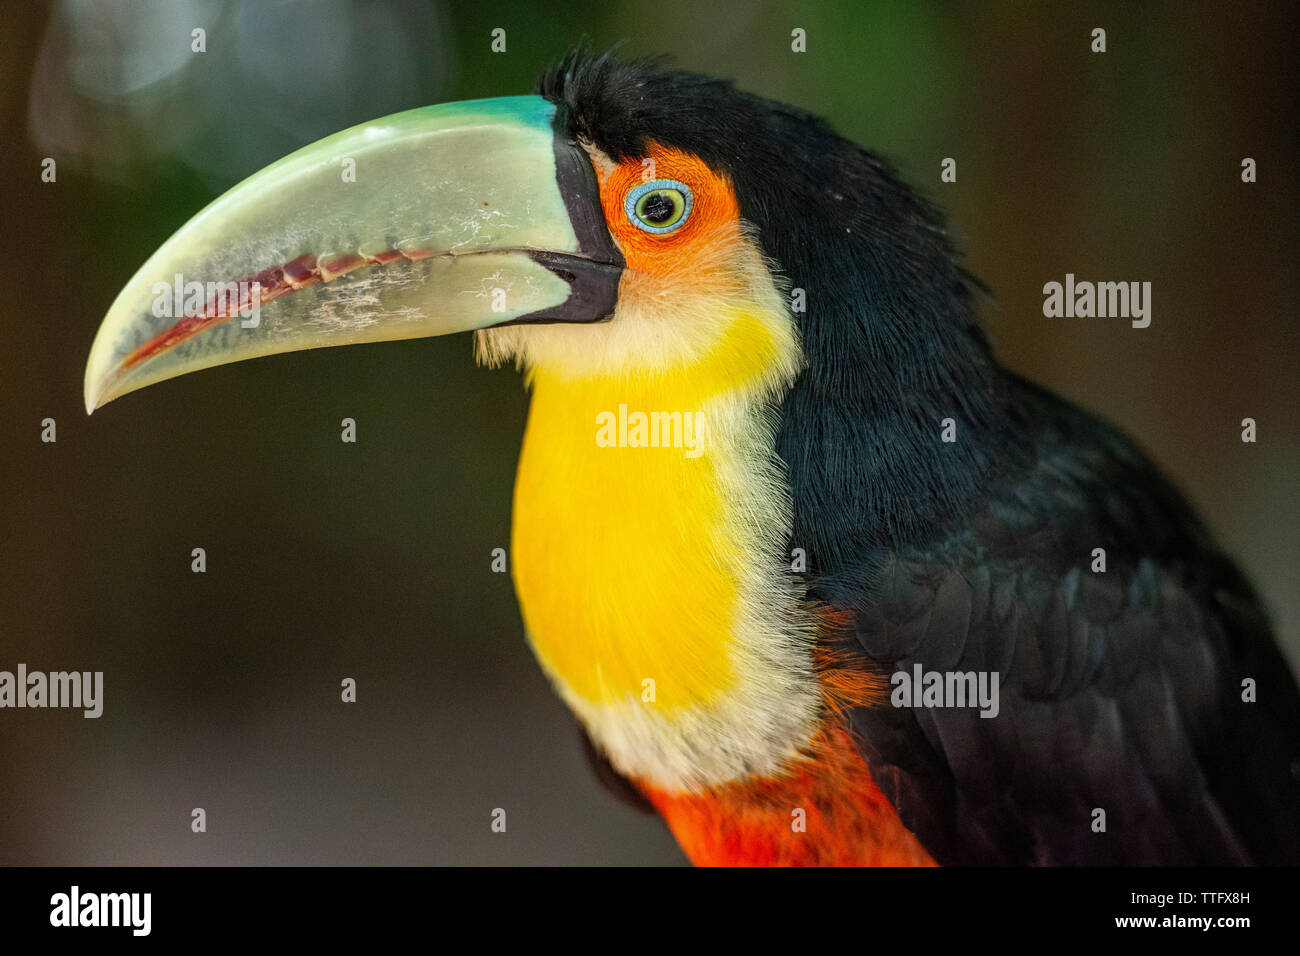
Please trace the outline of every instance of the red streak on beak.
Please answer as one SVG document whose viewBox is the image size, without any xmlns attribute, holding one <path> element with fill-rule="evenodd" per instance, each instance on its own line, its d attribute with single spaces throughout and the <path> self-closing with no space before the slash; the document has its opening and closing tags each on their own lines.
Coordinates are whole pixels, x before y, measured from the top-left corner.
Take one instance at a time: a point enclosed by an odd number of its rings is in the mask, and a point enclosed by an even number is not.
<svg viewBox="0 0 1300 956">
<path fill-rule="evenodd" d="M 418 261 L 434 256 L 434 250 L 418 249 L 413 251 L 387 250 L 372 254 L 345 254 L 322 259 L 312 254 L 305 254 L 283 264 L 269 267 L 254 275 L 239 280 L 237 296 L 215 296 L 208 300 L 202 313 L 182 318 L 173 326 L 137 348 L 124 358 L 117 371 L 118 375 L 252 308 L 255 304 L 252 297 L 253 283 L 258 287 L 257 305 L 265 305 L 282 296 L 319 283 L 325 283 L 364 266 L 383 266 L 400 259 Z"/>
</svg>

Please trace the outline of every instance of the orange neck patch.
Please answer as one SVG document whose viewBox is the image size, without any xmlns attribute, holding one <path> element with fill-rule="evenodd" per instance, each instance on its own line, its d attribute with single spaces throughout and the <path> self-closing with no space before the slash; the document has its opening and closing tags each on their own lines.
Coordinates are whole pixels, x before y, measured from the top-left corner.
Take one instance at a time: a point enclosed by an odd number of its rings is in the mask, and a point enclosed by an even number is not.
<svg viewBox="0 0 1300 956">
<path fill-rule="evenodd" d="M 812 759 L 799 764 L 789 775 L 724 786 L 701 794 L 672 794 L 641 787 L 673 832 L 682 849 L 695 865 L 706 866 L 832 865 L 837 866 L 934 866 L 934 860 L 899 819 L 895 810 L 876 785 L 851 736 L 837 720 L 827 721 L 813 746 Z"/>
<path fill-rule="evenodd" d="M 850 707 L 883 705 L 889 697 L 886 680 L 864 670 L 863 661 L 849 654 L 829 651 L 824 644 L 817 651 L 817 667 L 827 715 L 811 747 L 811 757 L 783 776 L 746 781 L 697 794 L 662 792 L 646 786 L 640 787 L 669 826 L 685 853 L 697 865 L 729 866 L 812 865 L 855 866 L 934 866 L 936 862 L 907 828 L 877 786 L 843 717 Z M 847 613 L 830 607 L 816 607 L 815 612 L 828 632 L 848 625 Z"/>
</svg>

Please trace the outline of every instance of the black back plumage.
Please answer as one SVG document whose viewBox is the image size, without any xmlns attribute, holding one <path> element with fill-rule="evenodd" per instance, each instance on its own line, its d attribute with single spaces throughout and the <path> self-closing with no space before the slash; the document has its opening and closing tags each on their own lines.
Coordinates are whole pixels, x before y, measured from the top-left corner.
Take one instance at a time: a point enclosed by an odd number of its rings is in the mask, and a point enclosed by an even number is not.
<svg viewBox="0 0 1300 956">
<path fill-rule="evenodd" d="M 1124 437 L 1095 419 L 996 366 L 970 302 L 977 285 L 960 267 L 940 216 L 877 156 L 841 138 L 811 114 L 736 90 L 724 81 L 664 68 L 655 60 L 624 62 L 577 51 L 544 75 L 537 90 L 561 106 L 563 123 L 616 160 L 641 155 L 649 139 L 693 153 L 731 178 L 741 211 L 775 268 L 806 293 L 807 312 L 795 313 L 809 365 L 780 406 L 777 450 L 786 467 L 795 509 L 789 547 L 804 548 L 810 560 L 811 600 L 852 611 L 853 628 L 827 638 L 884 676 L 919 663 L 927 670 L 998 671 L 1002 712 L 987 720 L 972 709 L 859 708 L 851 716 L 875 778 L 908 825 L 940 863 L 1227 863 L 1296 861 L 1300 856 L 1300 695 L 1253 594 L 1177 493 Z M 1107 572 L 1090 571 L 1092 548 L 1106 548 Z M 1242 702 L 1242 680 L 1257 681 L 1258 703 Z M 955 420 L 958 441 L 939 440 L 944 418 Z M 1106 810 L 1106 832 L 1093 831 L 1094 810 Z"/>
<path fill-rule="evenodd" d="M 1105 425 L 1031 384 L 1014 380 L 1012 425 L 1035 438 L 1030 460 L 991 478 L 986 495 L 960 526 L 923 545 L 889 549 L 858 591 L 832 598 L 854 609 L 855 627 L 839 639 L 879 670 L 990 671 L 1000 674 L 1000 714 L 989 720 L 971 709 L 858 708 L 852 716 L 874 777 L 907 824 L 941 863 L 1090 864 L 1211 864 L 1296 862 L 1300 846 L 1300 698 L 1253 594 L 1181 499 L 1130 442 Z M 1093 573 L 1091 551 L 1105 548 L 1106 572 Z M 1243 701 L 1243 680 L 1256 681 L 1258 702 Z M 1096 809 L 1105 811 L 1105 832 L 1093 830 Z"/>
</svg>

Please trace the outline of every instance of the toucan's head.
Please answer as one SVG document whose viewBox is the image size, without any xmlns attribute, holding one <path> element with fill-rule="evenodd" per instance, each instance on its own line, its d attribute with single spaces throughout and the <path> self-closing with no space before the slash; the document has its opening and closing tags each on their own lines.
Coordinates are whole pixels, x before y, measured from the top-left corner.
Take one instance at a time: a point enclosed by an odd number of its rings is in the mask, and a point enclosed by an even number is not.
<svg viewBox="0 0 1300 956">
<path fill-rule="evenodd" d="M 170 238 L 130 281 L 112 305 L 92 348 L 84 387 L 88 411 L 140 387 L 204 367 L 282 351 L 477 330 L 480 356 L 573 374 L 638 372 L 691 361 L 708 351 L 739 315 L 758 316 L 789 376 L 805 365 L 823 388 L 847 388 L 860 372 L 898 389 L 915 384 L 915 364 L 939 357 L 970 325 L 963 284 L 934 213 L 873 157 L 808 114 L 736 90 L 724 81 L 665 69 L 655 61 L 622 62 L 577 52 L 543 76 L 536 95 L 447 104 L 402 113 L 333 135 L 266 168 L 220 197 Z"/>
</svg>

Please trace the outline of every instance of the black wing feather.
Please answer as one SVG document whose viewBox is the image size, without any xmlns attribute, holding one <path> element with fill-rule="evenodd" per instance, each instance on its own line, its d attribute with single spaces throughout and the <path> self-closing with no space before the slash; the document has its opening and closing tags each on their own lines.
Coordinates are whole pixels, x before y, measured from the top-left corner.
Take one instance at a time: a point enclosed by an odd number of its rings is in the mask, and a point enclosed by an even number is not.
<svg viewBox="0 0 1300 956">
<path fill-rule="evenodd" d="M 978 512 L 923 547 L 898 548 L 872 558 L 870 587 L 852 603 L 856 625 L 848 640 L 884 675 L 921 664 L 926 671 L 994 671 L 1000 674 L 1000 714 L 983 719 L 975 708 L 858 708 L 850 716 L 874 776 L 907 825 L 943 864 L 1211 864 L 1295 862 L 1300 851 L 1300 696 L 1250 589 L 1210 540 L 1181 498 L 1121 435 L 1045 392 L 1021 381 L 1016 405 L 1025 433 L 1036 436 L 1032 462 L 993 483 Z M 1106 548 L 1107 572 L 1090 571 L 1094 547 Z M 1258 703 L 1242 702 L 1244 678 L 1258 682 Z M 1106 810 L 1106 832 L 1093 832 L 1093 808 Z"/>
</svg>

